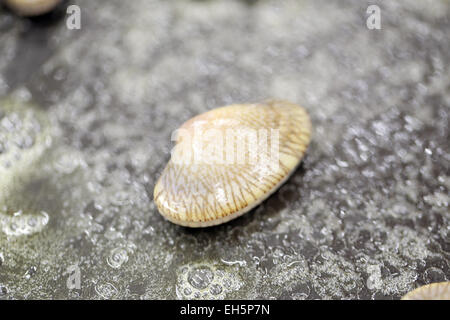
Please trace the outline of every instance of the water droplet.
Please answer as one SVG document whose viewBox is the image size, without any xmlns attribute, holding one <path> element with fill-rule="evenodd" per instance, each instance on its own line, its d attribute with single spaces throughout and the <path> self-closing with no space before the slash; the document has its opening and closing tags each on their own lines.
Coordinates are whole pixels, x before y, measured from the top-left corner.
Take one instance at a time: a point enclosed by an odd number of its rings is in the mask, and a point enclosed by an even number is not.
<svg viewBox="0 0 450 320">
<path fill-rule="evenodd" d="M 34 217 L 30 217 L 28 221 L 28 225 L 31 227 L 32 227 L 36 226 L 37 222 L 37 221 Z"/>
<path fill-rule="evenodd" d="M 191 294 L 192 292 L 193 291 L 189 288 L 185 288 L 184 290 L 184 294 L 187 296 Z"/>
<path fill-rule="evenodd" d="M 122 191 L 118 191 L 120 192 L 116 192 L 111 198 L 111 202 L 116 205 L 119 206 L 124 206 L 130 203 L 129 195 L 126 192 Z"/>
<path fill-rule="evenodd" d="M 102 297 L 106 299 L 110 299 L 115 298 L 118 294 L 119 293 L 118 291 L 111 283 L 105 282 L 106 283 L 102 283 L 98 284 L 95 288 L 95 291 Z"/>
<path fill-rule="evenodd" d="M 219 277 L 223 277 L 225 274 L 224 270 L 219 269 L 216 271 L 216 275 Z"/>
<path fill-rule="evenodd" d="M 112 249 L 110 254 L 107 259 L 107 262 L 109 266 L 116 269 L 121 267 L 122 265 L 128 261 L 128 252 L 126 248 L 119 248 Z"/>
<path fill-rule="evenodd" d="M 0 297 L 3 296 L 5 296 L 8 292 L 7 288 L 5 286 L 1 285 L 0 286 Z"/>
<path fill-rule="evenodd" d="M 231 280 L 232 279 L 226 278 L 223 280 L 224 287 L 229 288 L 231 288 L 232 283 Z"/>
<path fill-rule="evenodd" d="M 6 132 L 11 132 L 15 130 L 16 128 L 20 128 L 20 121 L 15 113 L 11 113 L 10 115 L 3 118 L 0 123 L 4 130 L 8 131 Z"/>
<path fill-rule="evenodd" d="M 431 267 L 424 271 L 423 278 L 427 283 L 442 282 L 446 281 L 446 277 L 444 272 L 440 269 L 435 267 Z"/>
<path fill-rule="evenodd" d="M 210 284 L 214 277 L 214 274 L 209 267 L 205 266 L 201 266 L 196 268 L 189 273 L 188 278 L 188 282 L 194 287 L 198 289 L 204 289 Z"/>
<path fill-rule="evenodd" d="M 31 266 L 27 271 L 25 274 L 25 278 L 28 279 L 29 279 L 35 275 L 37 271 L 37 268 L 35 266 Z"/>
<path fill-rule="evenodd" d="M 341 167 L 345 168 L 349 166 L 347 162 L 346 161 L 342 161 L 338 159 L 336 159 L 336 162 L 339 167 Z"/>
<path fill-rule="evenodd" d="M 84 161 L 80 155 L 74 152 L 68 151 L 64 151 L 64 152 L 55 163 L 54 166 L 57 172 L 64 174 L 70 174 L 74 172 L 79 167 L 84 165 Z"/>
<path fill-rule="evenodd" d="M 220 294 L 222 291 L 222 287 L 218 284 L 214 284 L 212 285 L 210 290 L 211 294 L 216 295 Z"/>
<path fill-rule="evenodd" d="M 182 274 L 186 274 L 188 272 L 189 268 L 185 266 L 186 267 L 182 267 L 181 272 Z"/>
<path fill-rule="evenodd" d="M 34 144 L 34 139 L 33 137 L 29 135 L 24 135 L 26 136 L 19 136 L 15 141 L 16 146 L 20 149 L 26 149 L 31 148 Z"/>
<path fill-rule="evenodd" d="M 296 293 L 292 294 L 292 299 L 295 300 L 305 300 L 308 296 L 308 294 L 301 292 L 300 293 Z"/>
</svg>

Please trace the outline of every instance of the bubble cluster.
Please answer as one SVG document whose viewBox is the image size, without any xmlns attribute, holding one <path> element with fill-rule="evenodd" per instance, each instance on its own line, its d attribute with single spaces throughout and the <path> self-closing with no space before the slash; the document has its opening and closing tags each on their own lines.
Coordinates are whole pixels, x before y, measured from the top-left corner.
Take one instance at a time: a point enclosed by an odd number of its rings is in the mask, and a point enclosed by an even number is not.
<svg viewBox="0 0 450 320">
<path fill-rule="evenodd" d="M 51 128 L 49 119 L 33 105 L 30 105 L 19 100 L 8 99 L 6 100 L 0 100 L 0 189 L 0 203 L 7 201 L 7 197 L 14 191 L 15 187 L 28 172 L 32 169 L 33 165 L 41 156 L 51 143 Z"/>
<path fill-rule="evenodd" d="M 202 290 L 209 286 L 212 281 L 214 278 L 214 274 L 209 267 L 205 266 L 195 267 L 194 269 L 189 271 L 188 276 L 188 281 L 190 285 L 197 289 Z"/>
<path fill-rule="evenodd" d="M 178 277 L 176 287 L 176 291 L 178 299 L 225 299 L 231 292 L 239 290 L 244 285 L 238 273 L 238 268 L 231 267 L 213 262 L 211 263 L 202 262 L 204 263 L 193 263 L 180 267 L 177 273 Z"/>
<path fill-rule="evenodd" d="M 30 235 L 42 231 L 49 222 L 49 216 L 46 212 L 42 211 L 35 213 L 26 212 L 18 211 L 11 214 L 0 210 L 0 228 L 6 235 L 11 236 L 15 236 Z"/>
<path fill-rule="evenodd" d="M 95 291 L 101 298 L 106 299 L 113 299 L 117 297 L 119 293 L 119 290 L 112 284 L 108 282 L 100 282 L 102 283 L 98 283 L 95 287 Z"/>
<path fill-rule="evenodd" d="M 38 156 L 49 143 L 49 132 L 48 123 L 43 114 L 34 110 L 32 106 L 27 105 L 18 101 L 8 100 L 0 100 L 0 170 L 5 170 L 14 167 L 24 161 L 31 160 L 28 158 Z"/>
</svg>

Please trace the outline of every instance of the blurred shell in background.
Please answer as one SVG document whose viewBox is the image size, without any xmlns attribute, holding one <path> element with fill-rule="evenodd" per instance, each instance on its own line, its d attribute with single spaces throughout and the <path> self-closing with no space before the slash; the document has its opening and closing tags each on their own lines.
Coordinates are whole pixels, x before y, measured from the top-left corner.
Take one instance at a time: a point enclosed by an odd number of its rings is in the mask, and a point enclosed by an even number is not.
<svg viewBox="0 0 450 320">
<path fill-rule="evenodd" d="M 55 8 L 62 0 L 5 0 L 4 3 L 16 13 L 22 16 L 35 16 L 44 14 L 49 12 Z"/>
</svg>

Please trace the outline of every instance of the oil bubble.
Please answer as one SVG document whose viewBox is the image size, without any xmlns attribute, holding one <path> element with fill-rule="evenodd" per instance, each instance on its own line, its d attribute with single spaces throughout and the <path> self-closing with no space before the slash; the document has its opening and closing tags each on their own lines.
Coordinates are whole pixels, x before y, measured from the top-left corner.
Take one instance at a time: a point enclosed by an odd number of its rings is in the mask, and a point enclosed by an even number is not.
<svg viewBox="0 0 450 320">
<path fill-rule="evenodd" d="M 218 262 L 202 262 L 200 263 L 190 263 L 180 267 L 177 273 L 177 277 L 176 294 L 178 299 L 225 299 L 228 294 L 238 290 L 242 287 L 243 283 L 238 273 L 238 265 L 231 266 Z"/>
<path fill-rule="evenodd" d="M 205 289 L 211 282 L 214 278 L 214 275 L 210 268 L 206 266 L 196 267 L 195 269 L 190 271 L 188 277 L 188 281 L 193 287 L 202 290 L 200 289 Z"/>
<path fill-rule="evenodd" d="M 115 269 L 119 269 L 122 265 L 128 261 L 128 250 L 125 248 L 119 247 L 112 250 L 111 250 L 110 254 L 107 259 L 107 262 L 109 266 Z"/>
<path fill-rule="evenodd" d="M 218 284 L 214 284 L 211 286 L 210 293 L 214 295 L 219 295 L 223 290 L 222 286 L 221 286 Z"/>
<path fill-rule="evenodd" d="M 190 288 L 185 288 L 183 294 L 184 292 L 184 295 L 188 296 L 189 295 L 193 292 L 192 291 Z"/>
<path fill-rule="evenodd" d="M 110 283 L 106 282 L 95 285 L 95 289 L 96 293 L 105 299 L 112 299 L 116 298 L 119 292 L 117 288 L 113 285 Z"/>
</svg>

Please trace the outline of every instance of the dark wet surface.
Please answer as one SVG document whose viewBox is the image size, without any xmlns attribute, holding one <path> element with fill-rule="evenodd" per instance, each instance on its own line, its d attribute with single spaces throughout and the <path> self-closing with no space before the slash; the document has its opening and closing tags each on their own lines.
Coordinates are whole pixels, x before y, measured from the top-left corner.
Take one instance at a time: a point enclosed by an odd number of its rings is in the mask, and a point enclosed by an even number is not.
<svg viewBox="0 0 450 320">
<path fill-rule="evenodd" d="M 110 298 L 153 299 L 178 298 L 397 299 L 420 284 L 450 280 L 449 194 L 450 8 L 448 1 L 412 1 L 380 2 L 382 30 L 366 29 L 367 1 L 128 1 L 75 1 L 82 9 L 82 30 L 67 30 L 63 10 L 43 19 L 21 19 L 0 8 L 0 141 L 12 146 L 0 153 L 0 298 Z M 255 210 L 227 224 L 202 230 L 191 230 L 168 223 L 158 214 L 152 199 L 153 186 L 170 156 L 170 134 L 187 119 L 199 113 L 228 103 L 260 101 L 269 98 L 289 99 L 309 110 L 314 128 L 312 143 L 302 165 L 281 189 Z M 80 289 L 67 287 L 75 265 L 80 273 Z M 22 131 L 37 121 L 38 131 Z M 24 141 L 22 149 L 11 142 Z M 11 122 L 22 124 L 9 130 Z M 27 134 L 35 143 L 27 144 Z"/>
</svg>

